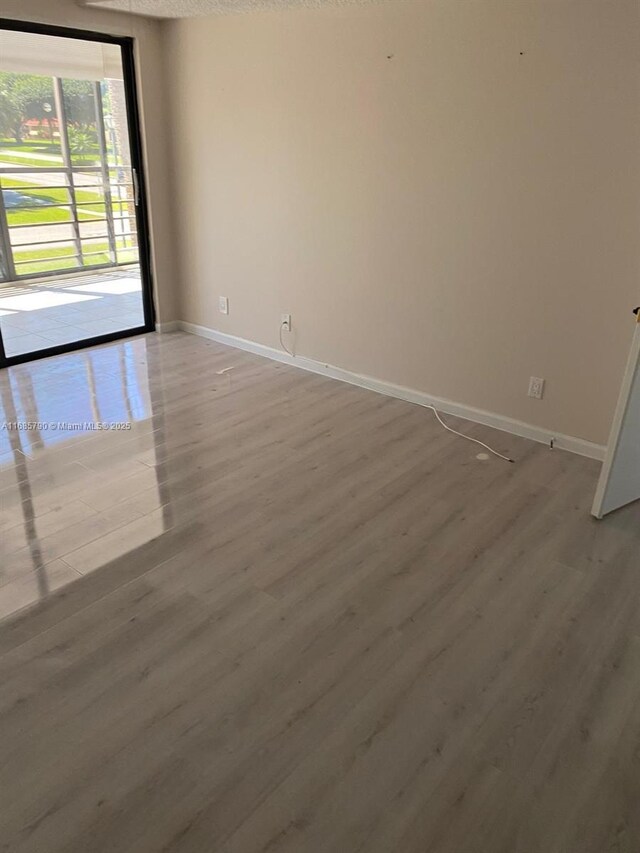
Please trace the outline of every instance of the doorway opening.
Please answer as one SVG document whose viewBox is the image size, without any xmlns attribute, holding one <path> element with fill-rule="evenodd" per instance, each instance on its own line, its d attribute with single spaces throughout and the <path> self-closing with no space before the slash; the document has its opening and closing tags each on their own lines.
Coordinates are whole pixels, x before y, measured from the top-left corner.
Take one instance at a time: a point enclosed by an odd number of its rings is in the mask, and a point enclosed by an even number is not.
<svg viewBox="0 0 640 853">
<path fill-rule="evenodd" d="M 0 367 L 154 329 L 153 321 L 147 225 L 131 40 L 16 22 L 0 21 Z"/>
</svg>

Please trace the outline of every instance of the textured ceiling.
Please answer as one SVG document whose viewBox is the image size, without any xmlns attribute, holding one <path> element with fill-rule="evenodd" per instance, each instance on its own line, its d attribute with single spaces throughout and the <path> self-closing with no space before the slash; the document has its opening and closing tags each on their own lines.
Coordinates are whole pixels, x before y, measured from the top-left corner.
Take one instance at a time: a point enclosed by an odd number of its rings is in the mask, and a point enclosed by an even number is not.
<svg viewBox="0 0 640 853">
<path fill-rule="evenodd" d="M 178 18 L 217 14 L 228 14 L 300 7 L 312 8 L 335 7 L 350 5 L 362 5 L 379 1 L 377 0 L 83 0 L 85 5 L 123 11 L 159 18 Z"/>
</svg>

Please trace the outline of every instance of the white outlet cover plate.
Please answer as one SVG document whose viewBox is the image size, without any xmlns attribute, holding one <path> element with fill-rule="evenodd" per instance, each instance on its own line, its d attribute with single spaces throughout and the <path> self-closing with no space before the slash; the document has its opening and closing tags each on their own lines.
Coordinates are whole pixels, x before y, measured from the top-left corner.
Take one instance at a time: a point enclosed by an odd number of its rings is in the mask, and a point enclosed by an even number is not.
<svg viewBox="0 0 640 853">
<path fill-rule="evenodd" d="M 545 379 L 537 377 L 531 377 L 530 379 L 528 395 L 532 398 L 537 399 L 542 399 L 544 395 L 545 385 Z"/>
</svg>

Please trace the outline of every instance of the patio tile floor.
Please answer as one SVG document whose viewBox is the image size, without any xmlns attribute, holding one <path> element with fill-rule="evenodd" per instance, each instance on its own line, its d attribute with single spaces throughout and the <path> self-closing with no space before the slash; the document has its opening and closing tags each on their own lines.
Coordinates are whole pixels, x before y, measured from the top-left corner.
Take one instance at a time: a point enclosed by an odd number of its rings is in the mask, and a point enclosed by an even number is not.
<svg viewBox="0 0 640 853">
<path fill-rule="evenodd" d="M 0 324 L 6 355 L 9 357 L 144 325 L 144 318 L 139 267 L 98 272 L 79 277 L 58 278 L 46 283 L 9 285 L 0 288 Z"/>
</svg>

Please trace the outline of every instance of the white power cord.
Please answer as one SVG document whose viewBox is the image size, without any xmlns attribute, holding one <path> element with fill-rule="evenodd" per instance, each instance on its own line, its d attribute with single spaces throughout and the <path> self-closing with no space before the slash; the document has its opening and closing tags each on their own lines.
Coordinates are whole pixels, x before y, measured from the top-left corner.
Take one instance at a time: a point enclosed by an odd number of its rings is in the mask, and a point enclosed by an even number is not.
<svg viewBox="0 0 640 853">
<path fill-rule="evenodd" d="M 289 355 L 292 357 L 295 357 L 294 353 L 288 349 L 283 340 L 283 330 L 287 324 L 283 322 L 280 327 L 279 333 L 280 337 L 280 341 L 282 349 Z"/>
<path fill-rule="evenodd" d="M 486 444 L 478 440 L 464 434 L 450 427 L 444 422 L 436 408 L 430 405 L 424 406 L 432 410 L 441 426 L 446 430 L 462 438 L 479 445 L 497 457 L 502 459 L 510 463 L 514 463 L 516 461 L 498 452 Z M 295 357 L 294 353 L 288 349 L 283 340 L 283 331 L 287 326 L 286 322 L 282 322 L 279 331 L 280 343 L 283 350 L 292 357 Z"/>
<path fill-rule="evenodd" d="M 469 441 L 479 445 L 494 455 L 510 463 L 514 463 L 516 460 L 501 454 L 486 444 L 476 439 L 457 431 L 450 427 L 444 422 L 436 408 L 430 405 L 425 406 L 432 410 L 438 421 L 445 430 Z"/>
</svg>

